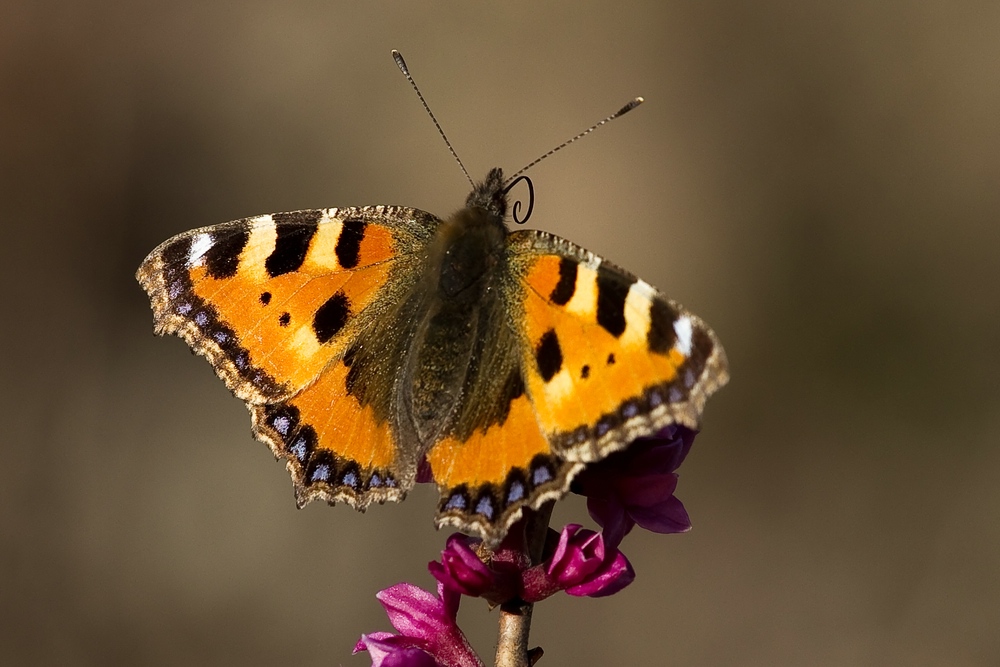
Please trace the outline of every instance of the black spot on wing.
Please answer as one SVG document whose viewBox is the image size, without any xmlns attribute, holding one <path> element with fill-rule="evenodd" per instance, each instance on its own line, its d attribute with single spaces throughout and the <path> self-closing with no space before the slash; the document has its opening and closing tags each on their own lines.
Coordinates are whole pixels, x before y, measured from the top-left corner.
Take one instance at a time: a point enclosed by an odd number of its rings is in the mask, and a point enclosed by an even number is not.
<svg viewBox="0 0 1000 667">
<path fill-rule="evenodd" d="M 619 337 L 626 329 L 625 304 L 630 287 L 634 280 L 630 280 L 601 266 L 598 270 L 597 283 L 598 292 L 597 299 L 597 320 L 602 327 L 614 336 Z"/>
<path fill-rule="evenodd" d="M 273 295 L 269 292 L 266 291 L 261 294 L 259 298 L 261 303 L 266 306 L 270 303 L 272 296 Z"/>
<path fill-rule="evenodd" d="M 689 363 L 696 366 L 699 377 L 705 366 L 715 347 L 714 343 L 709 335 L 704 329 L 697 328 L 693 330 L 692 339 L 692 352 L 687 363 Z"/>
<path fill-rule="evenodd" d="M 574 260 L 564 257 L 560 259 L 559 271 L 560 277 L 558 282 L 550 295 L 551 302 L 557 305 L 566 305 L 574 295 L 575 291 L 578 269 L 578 263 Z"/>
<path fill-rule="evenodd" d="M 298 270 L 304 262 L 323 211 L 314 210 L 288 213 L 280 213 L 272 215 L 276 228 L 276 240 L 274 249 L 265 261 L 265 267 L 271 278 Z"/>
<path fill-rule="evenodd" d="M 170 278 L 181 277 L 173 275 L 179 272 L 183 267 L 184 271 L 184 279 L 187 280 L 186 270 L 187 271 L 186 263 L 190 254 L 191 244 L 191 238 L 187 236 L 182 236 L 172 243 L 168 244 L 164 250 L 162 256 L 166 271 Z"/>
<path fill-rule="evenodd" d="M 212 243 L 204 256 L 207 272 L 210 277 L 217 279 L 232 278 L 238 270 L 240 256 L 249 239 L 249 229 L 243 225 L 235 231 L 227 229 L 223 232 L 216 232 L 211 235 Z"/>
<path fill-rule="evenodd" d="M 511 403 L 522 396 L 523 396 L 525 389 L 524 383 L 519 369 L 514 369 L 509 376 L 503 387 L 502 404 L 500 407 L 500 413 L 496 423 L 502 425 L 506 420 L 509 415 Z"/>
<path fill-rule="evenodd" d="M 350 315 L 350 303 L 344 291 L 338 291 L 325 302 L 315 313 L 313 327 L 317 340 L 322 344 L 328 342 L 345 326 Z"/>
<path fill-rule="evenodd" d="M 289 325 L 291 318 L 290 313 L 284 311 L 279 318 L 279 326 L 285 327 Z"/>
<path fill-rule="evenodd" d="M 649 311 L 650 327 L 647 336 L 647 341 L 650 352 L 666 354 L 675 343 L 676 335 L 673 325 L 677 317 L 676 311 L 665 301 L 657 298 L 653 301 Z"/>
<path fill-rule="evenodd" d="M 536 359 L 538 367 L 544 381 L 548 383 L 561 368 L 563 359 L 558 338 L 554 330 L 549 329 L 541 338 L 536 350 Z"/>
<path fill-rule="evenodd" d="M 339 265 L 345 269 L 352 269 L 358 265 L 360 257 L 360 246 L 365 234 L 367 223 L 360 219 L 343 220 L 341 232 L 338 238 L 335 250 Z"/>
</svg>

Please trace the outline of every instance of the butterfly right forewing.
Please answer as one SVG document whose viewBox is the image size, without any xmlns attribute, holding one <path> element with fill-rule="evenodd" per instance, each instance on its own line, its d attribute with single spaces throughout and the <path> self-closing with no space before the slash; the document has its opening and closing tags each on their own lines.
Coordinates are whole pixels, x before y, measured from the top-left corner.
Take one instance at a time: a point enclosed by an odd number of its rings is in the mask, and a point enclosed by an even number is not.
<svg viewBox="0 0 1000 667">
<path fill-rule="evenodd" d="M 594 461 L 674 422 L 697 429 L 705 399 L 729 380 L 725 354 L 714 333 L 700 319 L 641 280 L 597 256 L 551 234 L 532 230 L 511 233 L 510 245 L 513 285 L 506 290 L 519 337 L 526 386 L 542 431 L 560 456 L 570 461 Z"/>
</svg>

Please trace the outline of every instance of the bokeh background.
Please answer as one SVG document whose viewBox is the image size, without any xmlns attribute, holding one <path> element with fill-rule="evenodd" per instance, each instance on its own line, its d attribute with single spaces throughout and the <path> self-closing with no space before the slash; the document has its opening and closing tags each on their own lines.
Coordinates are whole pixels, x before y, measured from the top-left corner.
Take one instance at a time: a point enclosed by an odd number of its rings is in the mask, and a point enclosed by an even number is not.
<svg viewBox="0 0 1000 667">
<path fill-rule="evenodd" d="M 687 535 L 633 534 L 623 545 L 639 576 L 632 588 L 605 600 L 554 598 L 537 607 L 532 641 L 546 649 L 543 665 L 1000 665 L 1000 385 L 1000 3 L 984 0 L 761 2 L 259 2 L 9 0 L 0 5 L 0 256 L 3 291 L 0 362 L 4 427 L 0 471 L 0 663 L 7 665 L 366 665 L 349 651 L 360 633 L 390 628 L 373 593 L 401 580 L 432 586 L 425 564 L 437 556 L 446 535 L 432 529 L 433 490 L 420 488 L 404 503 L 358 514 L 345 507 L 295 509 L 287 473 L 250 434 L 246 410 L 180 340 L 153 338 L 149 306 L 132 273 L 157 243 L 182 230 L 254 214 L 311 207 L 399 203 L 447 215 L 464 201 L 467 185 L 389 54 L 399 48 L 462 158 L 477 178 L 495 164 L 513 170 L 640 94 L 648 104 L 532 170 L 537 201 L 530 225 L 553 231 L 635 271 L 710 321 L 727 348 L 734 379 L 708 406 L 702 434 L 683 468 L 678 492 L 696 525 Z M 459 620 L 483 655 L 492 656 L 496 614 L 467 600 Z M 582 501 L 560 503 L 555 521 L 587 520 Z"/>
</svg>

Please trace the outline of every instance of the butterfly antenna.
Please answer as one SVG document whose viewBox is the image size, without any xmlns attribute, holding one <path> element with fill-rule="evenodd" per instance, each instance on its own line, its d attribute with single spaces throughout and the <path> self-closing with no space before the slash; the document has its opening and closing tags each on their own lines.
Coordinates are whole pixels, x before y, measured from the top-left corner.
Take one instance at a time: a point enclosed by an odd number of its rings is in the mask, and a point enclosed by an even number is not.
<svg viewBox="0 0 1000 667">
<path fill-rule="evenodd" d="M 507 179 L 504 185 L 512 185 L 515 180 L 532 167 L 551 155 L 591 133 L 603 125 L 625 114 L 640 105 L 645 100 L 641 97 L 637 97 L 629 102 L 616 112 L 575 136 L 552 149 L 543 155 L 536 159 Z"/>
<path fill-rule="evenodd" d="M 472 186 L 475 187 L 475 183 L 454 149 L 433 113 L 426 102 L 413 78 L 408 70 L 407 66 L 401 54 L 396 50 L 392 50 L 392 55 L 399 69 L 410 83 L 448 148 Z"/>
</svg>

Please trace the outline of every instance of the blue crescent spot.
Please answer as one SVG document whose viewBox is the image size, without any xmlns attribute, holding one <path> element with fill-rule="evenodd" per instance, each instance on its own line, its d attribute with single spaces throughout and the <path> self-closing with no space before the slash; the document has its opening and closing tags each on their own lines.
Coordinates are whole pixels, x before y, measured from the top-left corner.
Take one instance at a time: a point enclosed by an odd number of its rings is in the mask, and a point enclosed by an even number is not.
<svg viewBox="0 0 1000 667">
<path fill-rule="evenodd" d="M 327 481 L 329 478 L 331 470 L 328 464 L 320 464 L 313 472 L 310 478 L 310 481 Z"/>
<path fill-rule="evenodd" d="M 508 494 L 507 499 L 508 504 L 516 502 L 522 499 L 524 496 L 525 491 L 524 486 L 520 481 L 516 481 L 511 484 Z"/>
<path fill-rule="evenodd" d="M 532 477 L 533 484 L 537 486 L 551 480 L 552 476 L 550 472 L 546 467 L 542 466 L 534 469 Z"/>
<path fill-rule="evenodd" d="M 460 494 L 456 493 L 450 497 L 445 506 L 446 510 L 454 509 L 457 510 L 464 510 L 466 507 L 466 499 Z"/>
<path fill-rule="evenodd" d="M 272 424 L 275 431 L 282 435 L 287 435 L 290 427 L 290 419 L 285 416 L 279 416 L 273 419 Z"/>
<path fill-rule="evenodd" d="M 476 513 L 484 516 L 489 519 L 493 518 L 494 508 L 488 497 L 481 498 L 476 507 Z"/>
<path fill-rule="evenodd" d="M 300 438 L 288 449 L 300 462 L 304 462 L 307 457 L 306 439 Z"/>
</svg>

